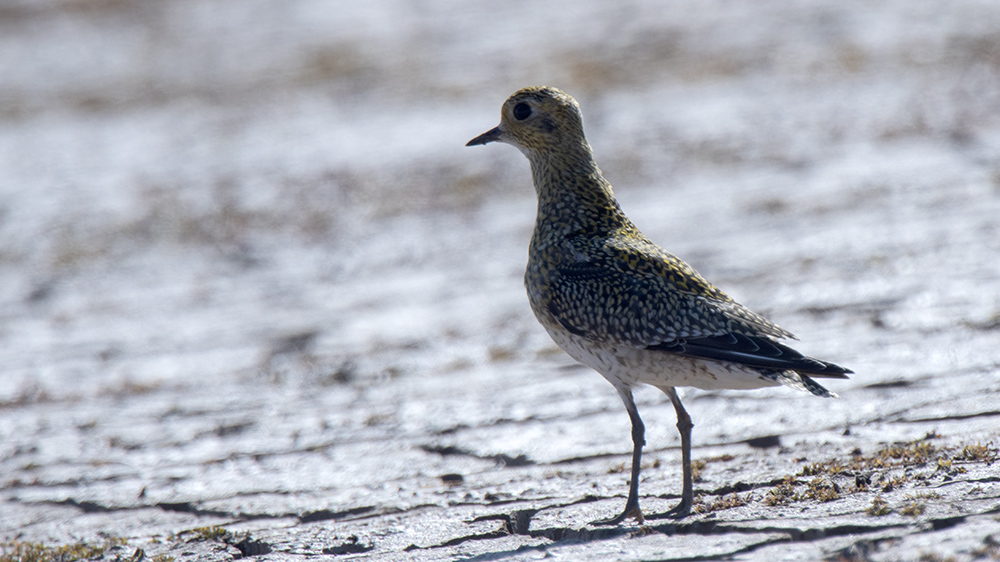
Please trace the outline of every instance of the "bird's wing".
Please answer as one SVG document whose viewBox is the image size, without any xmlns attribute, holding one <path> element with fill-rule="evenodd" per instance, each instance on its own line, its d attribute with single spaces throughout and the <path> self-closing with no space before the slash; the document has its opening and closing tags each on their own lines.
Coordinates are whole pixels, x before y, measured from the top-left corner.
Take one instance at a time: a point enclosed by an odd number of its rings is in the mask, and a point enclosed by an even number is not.
<svg viewBox="0 0 1000 562">
<path fill-rule="evenodd" d="M 627 344 L 637 347 L 648 347 L 680 339 L 722 335 L 735 332 L 756 335 L 784 336 L 783 330 L 769 329 L 770 325 L 735 303 L 682 289 L 673 282 L 599 264 L 583 262 L 561 267 L 552 272 L 549 285 L 548 311 L 569 331 L 593 340 Z"/>
<path fill-rule="evenodd" d="M 691 266 L 641 236 L 608 238 L 601 248 L 579 248 L 575 255 L 586 257 L 572 264 L 557 268 L 550 277 L 548 310 L 564 328 L 582 337 L 717 361 L 730 361 L 764 369 L 789 369 L 829 376 L 837 376 L 849 371 L 840 367 L 804 356 L 790 348 L 775 342 L 775 338 L 795 338 L 791 333 L 733 300 L 702 277 Z"/>
<path fill-rule="evenodd" d="M 789 369 L 829 376 L 842 376 L 846 369 L 804 356 L 772 340 L 776 338 L 795 338 L 792 334 L 736 302 L 708 282 L 686 263 L 643 238 L 635 237 L 606 239 L 602 248 L 576 253 L 587 258 L 556 269 L 550 277 L 548 310 L 564 328 L 582 337 L 717 361 L 729 361 L 765 369 Z"/>
<path fill-rule="evenodd" d="M 646 347 L 646 349 L 669 352 L 688 357 L 736 363 L 765 370 L 783 371 L 790 370 L 816 377 L 835 378 L 849 378 L 845 375 L 853 371 L 837 365 L 806 356 L 791 348 L 768 338 L 729 333 L 723 335 L 679 340 Z"/>
<path fill-rule="evenodd" d="M 587 240 L 568 242 L 574 245 L 580 244 L 574 251 L 578 261 L 556 268 L 549 276 L 549 309 L 567 329 L 598 341 L 613 341 L 643 347 L 688 338 L 736 333 L 779 338 L 795 338 L 790 333 L 739 304 L 709 283 L 687 264 L 645 239 L 612 237 L 604 241 L 601 247 L 583 247 Z"/>
</svg>

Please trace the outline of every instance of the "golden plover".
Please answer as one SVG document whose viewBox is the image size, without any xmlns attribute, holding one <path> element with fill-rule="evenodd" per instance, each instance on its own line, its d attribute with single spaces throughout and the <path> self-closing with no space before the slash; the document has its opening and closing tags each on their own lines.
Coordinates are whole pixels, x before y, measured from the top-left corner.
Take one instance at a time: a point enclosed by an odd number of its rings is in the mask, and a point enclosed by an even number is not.
<svg viewBox="0 0 1000 562">
<path fill-rule="evenodd" d="M 654 386 L 667 393 L 676 411 L 682 447 L 683 486 L 680 503 L 667 514 L 680 518 L 690 513 L 693 497 L 690 451 L 691 421 L 674 388 L 687 385 L 703 389 L 750 389 L 782 384 L 825 397 L 835 396 L 809 377 L 847 378 L 848 369 L 806 356 L 776 341 L 794 335 L 732 300 L 680 259 L 655 245 L 625 216 L 596 163 L 583 131 L 581 110 L 574 98 L 552 87 L 531 87 L 518 90 L 502 105 L 500 125 L 466 143 L 468 147 L 501 141 L 515 146 L 529 159 L 538 205 L 525 278 L 530 305 L 536 317 L 555 342 L 573 358 L 601 373 L 617 390 L 631 419 L 633 450 L 628 498 L 621 514 L 596 524 L 617 524 L 631 517 L 644 521 L 637 496 L 644 428 L 630 390 L 640 382 Z"/>
</svg>

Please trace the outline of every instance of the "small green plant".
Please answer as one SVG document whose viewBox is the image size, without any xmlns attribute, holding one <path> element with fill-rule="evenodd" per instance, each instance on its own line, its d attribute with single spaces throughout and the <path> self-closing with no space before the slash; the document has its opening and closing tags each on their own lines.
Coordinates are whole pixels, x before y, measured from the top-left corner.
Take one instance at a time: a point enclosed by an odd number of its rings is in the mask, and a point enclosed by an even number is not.
<svg viewBox="0 0 1000 562">
<path fill-rule="evenodd" d="M 925 440 L 920 440 L 900 445 L 892 445 L 881 450 L 868 460 L 869 464 L 876 468 L 888 468 L 894 466 L 919 466 L 927 463 L 939 450 L 936 446 Z"/>
<path fill-rule="evenodd" d="M 182 531 L 176 534 L 174 538 L 183 539 L 189 542 L 203 540 L 207 541 L 216 540 L 223 540 L 232 533 L 222 526 L 204 526 Z"/>
<path fill-rule="evenodd" d="M 804 467 L 800 473 L 801 476 L 835 475 L 847 472 L 847 468 L 837 459 L 833 459 L 828 461 L 812 463 Z"/>
<path fill-rule="evenodd" d="M 812 500 L 823 502 L 833 501 L 840 498 L 840 487 L 826 478 L 817 477 L 808 482 L 805 489 L 797 492 L 796 487 L 801 483 L 793 476 L 787 476 L 782 483 L 770 490 L 764 498 L 764 503 L 769 506 L 773 506 Z"/>
<path fill-rule="evenodd" d="M 833 501 L 840 498 L 840 489 L 836 484 L 822 478 L 814 478 L 808 485 L 806 492 L 802 495 L 802 499 L 814 499 L 823 502 Z"/>
<path fill-rule="evenodd" d="M 991 443 L 949 447 L 933 442 L 941 437 L 935 433 L 930 433 L 921 439 L 888 445 L 872 453 L 864 454 L 857 448 L 849 458 L 806 463 L 797 474 L 787 476 L 760 499 L 767 506 L 785 505 L 810 500 L 828 503 L 845 495 L 870 491 L 888 493 L 907 486 L 918 486 L 937 476 L 947 480 L 956 475 L 967 473 L 969 469 L 962 465 L 974 463 L 991 464 L 1000 459 L 1000 451 Z M 934 492 L 923 492 L 907 496 L 904 504 L 893 510 L 880 495 L 874 498 L 866 513 L 871 516 L 883 516 L 893 511 L 913 517 L 923 514 L 927 507 L 928 501 L 942 496 Z M 709 504 L 700 509 L 711 511 L 715 504 Z M 853 484 L 844 484 L 844 478 L 853 478 Z M 796 459 L 798 463 L 807 459 Z"/>
<path fill-rule="evenodd" d="M 0 543 L 0 562 L 70 562 L 80 560 L 86 560 L 103 557 L 106 552 L 112 548 L 125 545 L 127 540 L 119 538 L 108 538 L 100 545 L 91 545 L 82 542 L 68 545 L 56 546 L 48 546 L 38 543 L 15 541 Z"/>
<path fill-rule="evenodd" d="M 991 463 L 999 458 L 997 449 L 992 448 L 990 444 L 984 445 L 980 444 L 965 445 L 958 454 L 954 456 L 954 460 L 963 461 L 983 461 Z"/>
<path fill-rule="evenodd" d="M 700 503 L 695 507 L 695 511 L 702 514 L 748 505 L 754 499 L 751 493 L 740 496 L 739 494 L 733 493 L 721 497 L 710 504 L 704 503 Z"/>
<path fill-rule="evenodd" d="M 708 464 L 706 460 L 697 459 L 692 461 L 691 463 L 692 479 L 695 481 L 701 481 L 701 474 L 704 469 Z"/>
<path fill-rule="evenodd" d="M 770 490 L 768 492 L 764 498 L 765 505 L 774 506 L 790 503 L 794 500 L 795 493 L 794 488 L 796 481 L 794 477 L 788 475 L 781 484 Z"/>
<path fill-rule="evenodd" d="M 926 508 L 925 503 L 911 500 L 898 511 L 903 515 L 913 517 L 923 514 Z"/>
<path fill-rule="evenodd" d="M 891 512 L 886 501 L 879 495 L 872 499 L 871 506 L 865 512 L 870 516 L 877 517 L 886 515 Z"/>
</svg>

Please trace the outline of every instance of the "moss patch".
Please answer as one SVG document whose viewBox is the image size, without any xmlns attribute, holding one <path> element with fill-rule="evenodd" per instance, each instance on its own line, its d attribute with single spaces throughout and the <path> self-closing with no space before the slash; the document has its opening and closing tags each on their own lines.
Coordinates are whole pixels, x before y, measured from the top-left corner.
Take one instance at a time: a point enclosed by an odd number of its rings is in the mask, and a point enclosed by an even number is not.
<svg viewBox="0 0 1000 562">
<path fill-rule="evenodd" d="M 88 560 L 103 557 L 108 550 L 128 544 L 125 539 L 117 538 L 108 538 L 101 544 L 95 545 L 82 542 L 68 545 L 54 546 L 47 546 L 41 543 L 15 541 L 0 543 L 0 562 L 68 562 L 80 560 Z"/>
</svg>

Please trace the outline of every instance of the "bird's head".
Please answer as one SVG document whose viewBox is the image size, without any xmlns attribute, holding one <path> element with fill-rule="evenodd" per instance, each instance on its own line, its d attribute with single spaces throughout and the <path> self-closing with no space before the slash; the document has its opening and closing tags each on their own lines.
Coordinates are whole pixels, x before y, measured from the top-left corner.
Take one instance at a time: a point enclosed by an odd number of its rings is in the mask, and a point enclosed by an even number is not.
<svg viewBox="0 0 1000 562">
<path fill-rule="evenodd" d="M 469 141 L 466 146 L 482 145 L 492 142 L 504 142 L 515 146 L 530 158 L 535 154 L 557 151 L 574 151 L 584 147 L 589 154 L 589 149 L 583 132 L 582 115 L 578 104 L 572 97 L 555 88 L 543 86 L 524 88 L 516 92 L 505 101 L 501 110 L 501 120 L 498 126 Z"/>
</svg>

